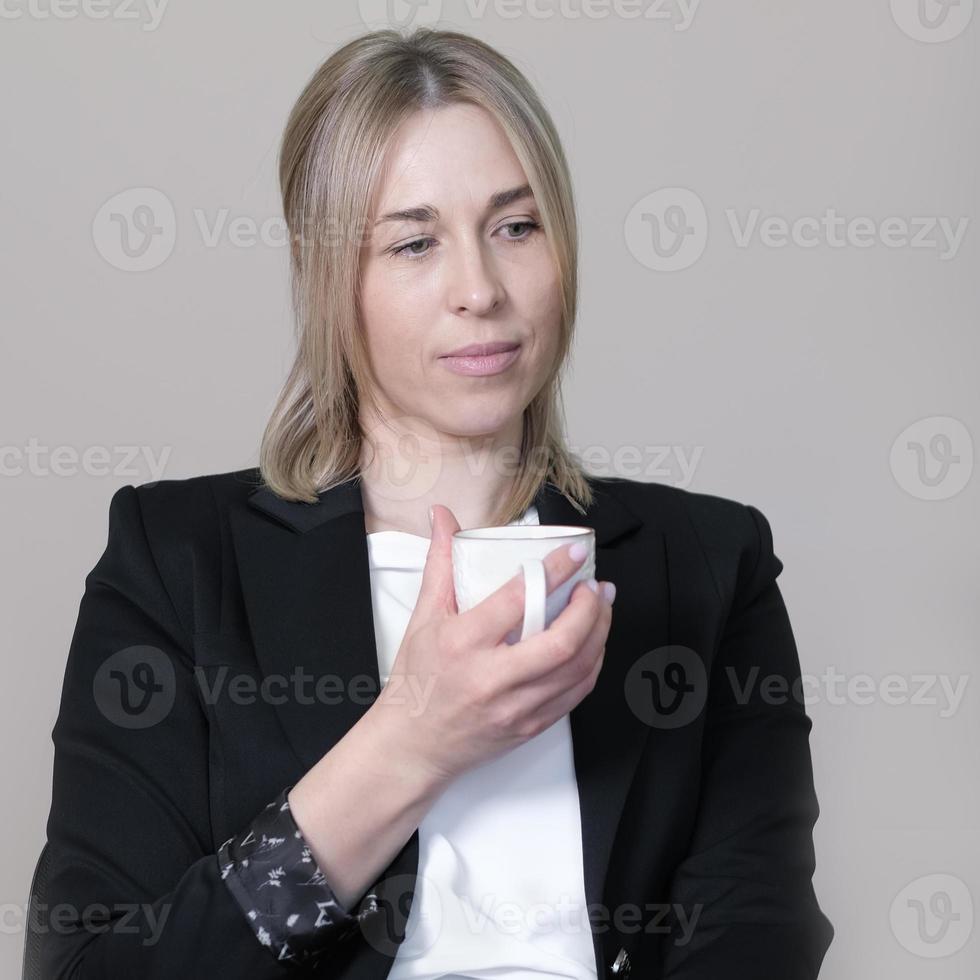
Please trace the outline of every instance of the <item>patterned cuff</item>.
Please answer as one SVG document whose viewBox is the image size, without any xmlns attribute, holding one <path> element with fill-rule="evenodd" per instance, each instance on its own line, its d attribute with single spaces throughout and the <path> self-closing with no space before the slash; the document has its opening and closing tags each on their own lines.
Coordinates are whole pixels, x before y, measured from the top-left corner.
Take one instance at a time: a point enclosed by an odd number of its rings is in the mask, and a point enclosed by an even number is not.
<svg viewBox="0 0 980 980">
<path fill-rule="evenodd" d="M 287 786 L 256 818 L 250 827 L 223 843 L 217 853 L 221 876 L 243 910 L 260 943 L 269 947 L 279 962 L 305 963 L 318 957 L 333 942 L 354 935 L 365 917 L 378 910 L 377 895 L 372 888 L 362 900 L 356 915 L 350 915 L 333 894 L 292 816 L 287 797 L 292 786 Z"/>
</svg>

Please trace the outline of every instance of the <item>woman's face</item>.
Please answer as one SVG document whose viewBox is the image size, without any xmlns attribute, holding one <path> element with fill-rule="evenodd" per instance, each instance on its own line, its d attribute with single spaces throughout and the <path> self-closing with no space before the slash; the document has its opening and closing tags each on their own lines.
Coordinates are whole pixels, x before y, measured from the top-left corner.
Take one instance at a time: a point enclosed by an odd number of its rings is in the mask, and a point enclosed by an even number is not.
<svg viewBox="0 0 980 980">
<path fill-rule="evenodd" d="M 557 272 L 532 194 L 523 170 L 502 130 L 490 114 L 479 107 L 458 104 L 415 113 L 396 133 L 376 195 L 368 240 L 362 253 L 362 325 L 382 407 L 394 417 L 409 416 L 440 433 L 459 437 L 490 435 L 505 428 L 519 435 L 521 414 L 545 382 L 559 347 L 560 295 Z M 444 357 L 463 346 L 499 342 L 518 345 L 516 355 L 505 355 L 505 364 L 470 364 Z"/>
</svg>

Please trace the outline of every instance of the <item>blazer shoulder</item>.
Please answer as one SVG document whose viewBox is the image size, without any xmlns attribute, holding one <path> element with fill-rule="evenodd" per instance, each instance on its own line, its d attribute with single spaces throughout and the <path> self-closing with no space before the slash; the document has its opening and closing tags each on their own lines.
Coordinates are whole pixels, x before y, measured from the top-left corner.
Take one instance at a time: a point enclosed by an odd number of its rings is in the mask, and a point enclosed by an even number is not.
<svg viewBox="0 0 980 980">
<path fill-rule="evenodd" d="M 136 503 L 133 517 L 126 520 L 138 521 L 147 544 L 161 574 L 167 579 L 169 573 L 180 577 L 186 571 L 188 558 L 200 564 L 206 556 L 220 556 L 229 513 L 235 507 L 244 506 L 248 496 L 260 483 L 258 467 L 247 469 L 127 485 L 116 490 L 110 503 L 110 524 L 114 515 L 130 513 L 130 495 Z"/>
<path fill-rule="evenodd" d="M 244 507 L 247 497 L 259 483 L 259 468 L 124 485 L 115 491 L 110 501 L 107 551 L 96 568 L 96 575 L 109 568 L 117 578 L 117 588 L 135 596 L 142 589 L 163 590 L 187 637 L 194 635 L 204 594 L 217 603 L 213 590 L 221 586 L 223 561 L 227 548 L 229 514 L 236 506 Z"/>
<path fill-rule="evenodd" d="M 216 521 L 224 519 L 228 511 L 237 505 L 243 504 L 250 493 L 262 483 L 256 467 L 245 469 L 136 484 L 134 487 L 148 534 L 153 537 L 170 536 L 181 536 L 192 530 L 204 531 L 215 526 Z M 122 493 L 126 488 L 121 488 L 116 494 Z"/>
<path fill-rule="evenodd" d="M 613 493 L 645 521 L 660 527 L 675 540 L 680 540 L 686 532 L 696 545 L 710 569 L 720 596 L 730 599 L 739 594 L 748 595 L 779 575 L 784 565 L 774 553 L 771 526 L 765 514 L 754 505 L 721 495 L 694 491 L 662 483 L 646 482 L 617 477 L 595 479 L 597 485 Z"/>
<path fill-rule="evenodd" d="M 619 477 L 591 477 L 590 482 L 601 491 L 611 492 L 646 521 L 653 521 L 666 527 L 679 521 L 687 523 L 714 548 L 740 549 L 755 539 L 758 532 L 758 509 L 735 499 L 705 492 L 698 492 L 664 483 L 648 482 Z"/>
</svg>

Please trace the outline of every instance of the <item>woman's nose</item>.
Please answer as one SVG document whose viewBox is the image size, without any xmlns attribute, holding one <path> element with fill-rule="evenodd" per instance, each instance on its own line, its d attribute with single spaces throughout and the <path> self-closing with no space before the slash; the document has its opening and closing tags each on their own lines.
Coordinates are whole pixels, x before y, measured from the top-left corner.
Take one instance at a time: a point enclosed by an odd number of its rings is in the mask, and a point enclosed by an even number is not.
<svg viewBox="0 0 980 980">
<path fill-rule="evenodd" d="M 503 285 L 491 257 L 478 245 L 471 245 L 459 251 L 447 272 L 449 276 L 447 289 L 454 312 L 468 312 L 479 315 L 488 313 L 502 302 L 504 294 Z"/>
</svg>

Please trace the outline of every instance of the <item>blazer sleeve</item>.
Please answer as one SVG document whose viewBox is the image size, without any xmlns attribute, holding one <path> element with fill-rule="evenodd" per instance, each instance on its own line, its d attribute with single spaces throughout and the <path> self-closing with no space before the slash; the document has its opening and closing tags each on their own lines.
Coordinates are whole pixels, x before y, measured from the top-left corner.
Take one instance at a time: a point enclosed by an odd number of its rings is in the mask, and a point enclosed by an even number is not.
<svg viewBox="0 0 980 980">
<path fill-rule="evenodd" d="M 302 968 L 328 956 L 353 936 L 363 916 L 377 914 L 371 891 L 352 915 L 335 900 L 288 810 L 287 787 L 240 833 L 216 847 L 211 829 L 208 784 L 209 731 L 195 679 L 192 645 L 150 553 L 136 487 L 124 486 L 110 500 L 107 548 L 87 578 L 68 655 L 59 711 L 53 731 L 54 755 L 52 802 L 47 825 L 50 870 L 42 908 L 40 960 L 44 980 L 172 980 L 176 977 L 262 980 L 306 973 Z"/>
<path fill-rule="evenodd" d="M 808 737 L 812 725 L 802 703 L 799 659 L 785 604 L 775 580 L 784 566 L 774 553 L 770 526 L 764 515 L 752 505 L 742 505 L 749 512 L 752 544 L 742 556 L 730 610 L 709 675 L 702 752 L 700 803 L 691 843 L 672 880 L 672 908 L 681 908 L 688 928 L 677 928 L 663 946 L 663 980 L 757 980 L 762 977 L 798 980 L 815 979 L 835 930 L 819 908 L 812 885 L 815 862 L 812 829 L 818 815 Z"/>
</svg>

